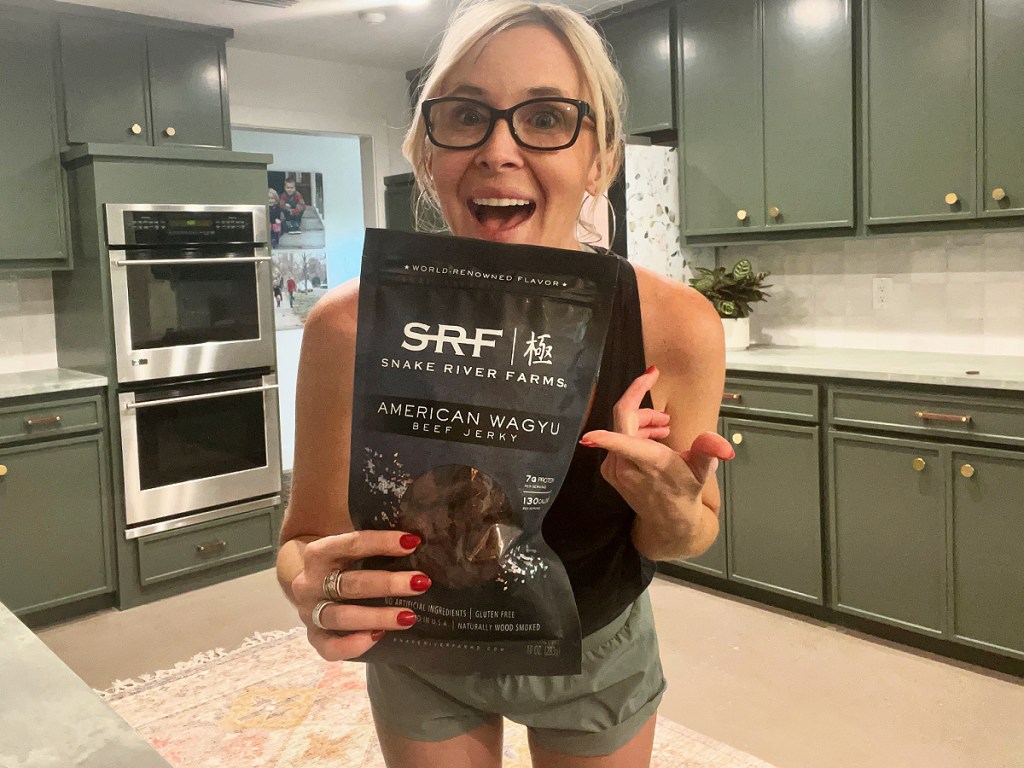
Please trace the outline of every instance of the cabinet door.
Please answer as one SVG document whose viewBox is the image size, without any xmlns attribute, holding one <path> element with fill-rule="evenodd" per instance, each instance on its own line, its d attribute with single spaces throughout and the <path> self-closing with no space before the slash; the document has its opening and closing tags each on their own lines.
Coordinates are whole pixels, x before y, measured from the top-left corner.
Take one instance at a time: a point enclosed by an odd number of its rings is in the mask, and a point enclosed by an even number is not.
<svg viewBox="0 0 1024 768">
<path fill-rule="evenodd" d="M 946 546 L 945 475 L 940 450 L 935 446 L 889 438 L 830 433 L 830 508 L 832 531 L 833 608 L 934 636 L 944 635 L 946 625 Z"/>
<path fill-rule="evenodd" d="M 735 448 L 736 457 L 725 465 L 725 483 L 728 512 L 727 535 L 729 579 L 820 604 L 823 600 L 818 427 L 794 426 L 727 418 L 723 421 L 726 435 Z"/>
<path fill-rule="evenodd" d="M 102 20 L 63 17 L 60 22 L 60 38 L 63 75 L 67 139 L 69 143 L 101 142 L 110 143 L 149 144 L 150 139 L 147 104 L 147 68 L 145 35 L 139 28 Z"/>
<path fill-rule="evenodd" d="M 982 207 L 986 214 L 995 215 L 1024 214 L 1024 142 L 1021 131 L 1024 120 L 1024 101 L 1021 97 L 1021 89 L 1024 82 L 1024 6 L 1019 0 L 985 0 L 983 21 L 982 86 L 982 165 Z"/>
<path fill-rule="evenodd" d="M 867 224 L 876 224 L 966 218 L 974 216 L 976 177 L 976 121 L 975 2 L 966 0 L 865 0 L 865 99 Z"/>
<path fill-rule="evenodd" d="M 65 223 L 65 190 L 60 162 L 55 104 L 54 31 L 51 26 L 36 22 L 23 11 L 0 7 L 0 121 L 0 144 L 3 148 L 3 161 L 0 169 L 0 263 L 21 267 L 66 265 L 68 257 Z"/>
<path fill-rule="evenodd" d="M 725 487 L 725 462 L 720 462 L 716 475 L 721 498 L 721 504 L 719 514 L 719 534 L 712 546 L 702 555 L 684 560 L 672 560 L 673 564 L 723 578 L 727 578 L 727 549 L 726 545 L 727 527 L 727 511 Z M 719 419 L 718 433 L 724 434 L 723 419 Z"/>
<path fill-rule="evenodd" d="M 853 77 L 851 0 L 773 0 L 764 3 L 763 28 L 764 106 L 764 158 L 766 221 L 771 229 L 853 227 Z"/>
<path fill-rule="evenodd" d="M 682 105 L 682 199 L 685 235 L 701 235 L 764 228 L 764 184 L 760 0 L 692 0 L 681 5 Z"/>
<path fill-rule="evenodd" d="M 673 68 L 671 52 L 672 24 L 670 7 L 665 4 L 608 20 L 602 23 L 602 29 L 611 47 L 625 86 L 627 97 L 627 122 L 625 128 L 626 134 L 641 134 L 674 129 Z"/>
<path fill-rule="evenodd" d="M 1020 454 L 961 450 L 952 454 L 953 522 L 952 544 L 953 558 L 953 633 L 956 639 L 993 650 L 1024 658 L 1024 458 Z"/>
<path fill-rule="evenodd" d="M 161 145 L 226 146 L 226 122 L 222 60 L 224 44 L 221 39 L 199 34 L 160 31 L 148 33 L 149 71 L 153 121 L 154 144 Z"/>
<path fill-rule="evenodd" d="M 98 434 L 47 443 L 0 449 L 0 464 L 6 471 L 0 478 L 0 601 L 19 614 L 67 603 L 114 590 L 107 543 L 110 509 L 106 462 Z"/>
<path fill-rule="evenodd" d="M 414 215 L 414 195 L 415 185 L 411 174 L 404 174 L 400 176 L 385 178 L 385 208 L 386 228 L 412 232 L 416 231 Z"/>
</svg>

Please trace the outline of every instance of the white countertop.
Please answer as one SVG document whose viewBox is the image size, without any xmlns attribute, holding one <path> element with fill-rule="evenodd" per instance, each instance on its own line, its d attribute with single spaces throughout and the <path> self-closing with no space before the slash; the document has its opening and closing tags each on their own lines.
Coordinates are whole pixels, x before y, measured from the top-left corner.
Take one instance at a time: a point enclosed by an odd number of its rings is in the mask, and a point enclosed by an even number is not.
<svg viewBox="0 0 1024 768">
<path fill-rule="evenodd" d="M 1024 392 L 1024 357 L 874 350 L 756 345 L 746 350 L 726 352 L 726 366 L 729 373 L 754 372 L 787 374 L 831 378 L 845 378 L 862 380 L 967 387 Z"/>
<path fill-rule="evenodd" d="M 0 374 L 0 399 L 94 388 L 105 387 L 108 382 L 107 377 L 67 369 L 58 368 Z"/>
</svg>

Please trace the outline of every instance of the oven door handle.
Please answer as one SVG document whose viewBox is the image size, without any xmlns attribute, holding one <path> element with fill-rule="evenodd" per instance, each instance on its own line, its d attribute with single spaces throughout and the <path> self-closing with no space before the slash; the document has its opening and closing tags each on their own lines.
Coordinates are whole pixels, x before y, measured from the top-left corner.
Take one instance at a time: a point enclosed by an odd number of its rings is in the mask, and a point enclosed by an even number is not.
<svg viewBox="0 0 1024 768">
<path fill-rule="evenodd" d="M 278 385 L 264 385 L 260 386 L 235 389 L 227 391 L 168 398 L 137 403 L 131 402 L 125 404 L 125 410 L 131 410 L 185 402 L 202 400 L 235 395 L 278 389 Z"/>
<path fill-rule="evenodd" d="M 210 258 L 170 259 L 158 259 L 116 260 L 114 264 L 121 267 L 137 265 L 145 266 L 156 265 L 178 265 L 201 264 L 219 264 L 242 263 L 271 261 L 271 256 L 256 256 L 250 257 Z"/>
</svg>

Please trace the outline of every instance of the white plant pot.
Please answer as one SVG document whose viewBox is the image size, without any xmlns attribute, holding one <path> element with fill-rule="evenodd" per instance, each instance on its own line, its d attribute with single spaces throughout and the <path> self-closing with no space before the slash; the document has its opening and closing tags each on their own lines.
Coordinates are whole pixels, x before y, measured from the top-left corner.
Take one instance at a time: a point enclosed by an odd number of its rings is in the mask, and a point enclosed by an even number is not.
<svg viewBox="0 0 1024 768">
<path fill-rule="evenodd" d="M 744 318 L 722 318 L 722 322 L 725 334 L 725 350 L 738 350 L 747 349 L 750 344 L 750 324 L 749 317 Z"/>
</svg>

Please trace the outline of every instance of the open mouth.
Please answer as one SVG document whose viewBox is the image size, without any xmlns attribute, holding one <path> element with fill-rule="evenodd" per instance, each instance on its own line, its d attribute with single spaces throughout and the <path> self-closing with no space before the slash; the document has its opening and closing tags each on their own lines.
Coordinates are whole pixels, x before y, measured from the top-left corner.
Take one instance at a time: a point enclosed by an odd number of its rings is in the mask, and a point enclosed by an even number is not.
<svg viewBox="0 0 1024 768">
<path fill-rule="evenodd" d="M 536 210 L 536 203 L 528 200 L 516 198 L 474 198 L 468 203 L 472 214 L 480 224 L 490 231 L 499 232 L 513 229 L 528 220 Z"/>
</svg>

